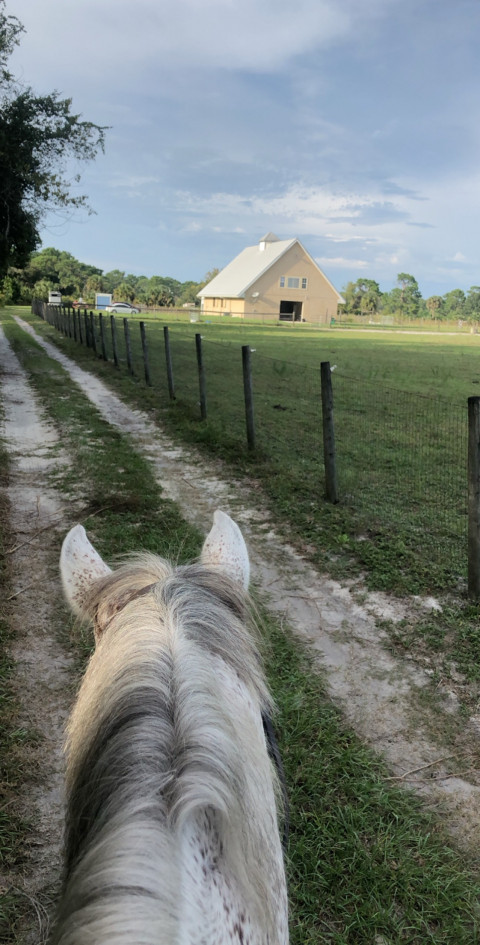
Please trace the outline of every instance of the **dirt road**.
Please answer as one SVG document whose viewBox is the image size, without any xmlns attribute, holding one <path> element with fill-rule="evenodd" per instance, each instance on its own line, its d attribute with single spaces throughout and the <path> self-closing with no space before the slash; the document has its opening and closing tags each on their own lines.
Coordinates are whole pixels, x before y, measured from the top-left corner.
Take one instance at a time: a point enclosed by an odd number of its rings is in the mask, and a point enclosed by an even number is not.
<svg viewBox="0 0 480 945">
<path fill-rule="evenodd" d="M 282 616 L 299 637 L 311 643 L 325 672 L 329 692 L 358 734 L 383 754 L 394 777 L 408 776 L 408 783 L 434 803 L 447 806 L 451 829 L 464 843 L 478 847 L 480 839 L 480 780 L 472 770 L 470 780 L 454 776 L 440 759 L 448 753 L 433 738 L 428 717 L 422 722 L 418 694 L 431 684 L 431 677 L 413 662 L 396 660 L 388 651 L 386 634 L 377 625 L 378 618 L 398 620 L 413 609 L 437 606 L 435 601 L 398 601 L 381 594 L 367 594 L 359 583 L 342 585 L 315 572 L 295 551 L 279 541 L 268 515 L 244 484 L 233 481 L 216 461 L 209 463 L 171 440 L 147 416 L 127 406 L 95 376 L 87 373 L 34 332 L 26 323 L 16 319 L 23 329 L 31 334 L 63 367 L 110 424 L 129 436 L 135 449 L 148 456 L 166 496 L 177 502 L 184 517 L 207 532 L 215 509 L 220 506 L 241 524 L 251 551 L 254 582 L 274 612 Z M 0 338 L 0 371 L 6 418 L 2 432 L 12 453 L 12 527 L 21 546 L 14 561 L 19 587 L 15 617 L 20 639 L 14 655 L 18 661 L 18 685 L 24 697 L 25 713 L 34 712 L 45 738 L 43 788 L 38 796 L 24 800 L 35 804 L 40 822 L 40 848 L 27 893 L 33 895 L 53 878 L 48 872 L 58 853 L 62 730 L 70 694 L 69 653 L 60 652 L 55 636 L 49 632 L 52 609 L 60 606 L 58 581 L 51 555 L 49 531 L 38 532 L 47 525 L 66 531 L 61 498 L 43 484 L 48 463 L 59 461 L 49 447 L 55 443 L 55 433 L 45 420 L 17 360 L 2 334 Z M 443 712 L 447 721 L 457 710 L 454 694 L 445 693 Z M 473 750 L 479 737 L 472 724 L 468 733 Z"/>
</svg>

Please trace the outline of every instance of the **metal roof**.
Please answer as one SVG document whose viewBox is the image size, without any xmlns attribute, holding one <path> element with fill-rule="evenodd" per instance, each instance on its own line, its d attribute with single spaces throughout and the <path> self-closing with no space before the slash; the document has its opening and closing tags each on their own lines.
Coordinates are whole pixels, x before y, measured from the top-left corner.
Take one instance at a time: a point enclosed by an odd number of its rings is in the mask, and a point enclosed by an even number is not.
<svg viewBox="0 0 480 945">
<path fill-rule="evenodd" d="M 244 296 L 249 287 L 289 249 L 298 241 L 296 239 L 280 240 L 273 234 L 269 232 L 258 244 L 246 248 L 201 290 L 197 293 L 197 297 L 216 297 L 239 298 Z"/>
</svg>

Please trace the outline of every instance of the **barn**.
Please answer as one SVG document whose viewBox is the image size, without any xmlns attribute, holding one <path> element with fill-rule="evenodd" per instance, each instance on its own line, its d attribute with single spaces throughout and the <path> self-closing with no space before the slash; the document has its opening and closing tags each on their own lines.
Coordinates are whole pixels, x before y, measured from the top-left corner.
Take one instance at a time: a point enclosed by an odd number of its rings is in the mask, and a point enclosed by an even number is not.
<svg viewBox="0 0 480 945">
<path fill-rule="evenodd" d="M 328 324 L 337 314 L 337 308 L 344 300 L 298 239 L 280 240 L 274 233 L 267 233 L 256 245 L 247 247 L 236 257 L 198 293 L 204 315 L 228 315 L 235 317 L 272 321 L 306 322 L 314 324 Z"/>
</svg>

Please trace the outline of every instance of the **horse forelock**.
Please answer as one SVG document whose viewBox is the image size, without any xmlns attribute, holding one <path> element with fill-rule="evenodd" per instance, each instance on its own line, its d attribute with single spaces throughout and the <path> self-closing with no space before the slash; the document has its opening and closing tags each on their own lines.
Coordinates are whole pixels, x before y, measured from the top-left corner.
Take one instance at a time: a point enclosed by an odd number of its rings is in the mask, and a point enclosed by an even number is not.
<svg viewBox="0 0 480 945">
<path fill-rule="evenodd" d="M 238 876 L 256 912 L 265 914 L 266 932 L 275 926 L 275 917 L 264 886 L 275 871 L 281 887 L 281 867 L 275 842 L 269 850 L 269 834 L 277 829 L 273 810 L 266 837 L 264 824 L 256 822 L 256 807 L 268 807 L 263 796 L 274 778 L 257 730 L 261 711 L 270 704 L 254 631 L 247 617 L 249 606 L 245 593 L 220 572 L 196 564 L 174 570 L 167 563 L 151 555 L 141 555 L 96 583 L 84 607 L 87 615 L 108 617 L 105 629 L 87 671 L 69 726 L 68 761 L 67 871 L 80 878 L 85 860 L 102 864 L 106 842 L 115 845 L 111 832 L 133 820 L 140 824 L 151 823 L 167 837 L 181 833 L 198 811 L 211 810 L 220 833 L 224 856 L 232 875 Z M 159 885 L 170 891 L 179 880 L 180 868 L 173 845 L 167 862 L 157 864 L 164 875 Z"/>
</svg>

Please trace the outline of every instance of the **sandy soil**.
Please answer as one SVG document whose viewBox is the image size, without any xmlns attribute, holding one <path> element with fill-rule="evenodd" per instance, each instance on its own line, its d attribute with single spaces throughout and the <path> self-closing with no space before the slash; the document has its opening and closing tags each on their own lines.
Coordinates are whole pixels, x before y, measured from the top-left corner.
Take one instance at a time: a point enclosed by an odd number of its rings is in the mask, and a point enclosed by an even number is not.
<svg viewBox="0 0 480 945">
<path fill-rule="evenodd" d="M 12 618 L 15 632 L 14 656 L 16 663 L 15 685 L 20 698 L 21 712 L 19 724 L 42 735 L 38 744 L 28 748 L 32 779 L 16 802 L 19 812 L 33 818 L 37 828 L 30 838 L 31 864 L 26 875 L 4 879 L 5 885 L 12 883 L 34 907 L 39 924 L 26 935 L 25 941 L 38 942 L 46 933 L 46 909 L 49 903 L 50 887 L 57 881 L 61 844 L 63 765 L 62 751 L 64 726 L 71 701 L 71 657 L 60 644 L 54 629 L 56 612 L 61 604 L 56 555 L 52 561 L 52 532 L 57 529 L 64 534 L 64 514 L 60 498 L 46 483 L 47 472 L 68 459 L 60 452 L 55 432 L 45 419 L 18 361 L 0 329 L 0 381 L 4 414 L 2 433 L 8 443 L 11 460 L 11 484 L 8 489 L 14 545 L 10 550 L 15 596 Z"/>
<path fill-rule="evenodd" d="M 245 484 L 231 480 L 218 462 L 207 462 L 166 436 L 146 415 L 127 406 L 95 376 L 86 372 L 35 333 L 24 321 L 16 319 L 23 329 L 33 335 L 51 357 L 59 361 L 109 423 L 130 436 L 134 447 L 149 457 L 165 495 L 176 502 L 185 518 L 207 532 L 215 509 L 220 506 L 240 523 L 249 544 L 254 582 L 270 606 L 302 640 L 309 641 L 325 674 L 328 691 L 359 735 L 383 754 L 394 778 L 403 779 L 435 805 L 447 810 L 449 827 L 461 842 L 476 849 L 480 841 L 480 780 L 474 764 L 466 777 L 457 777 L 444 759 L 450 753 L 434 739 L 431 722 L 420 705 L 418 694 L 432 683 L 428 672 L 411 662 L 394 658 L 388 651 L 386 634 L 378 626 L 378 618 L 398 620 L 410 612 L 438 606 L 436 600 L 397 600 L 381 594 L 367 594 L 359 582 L 343 585 L 318 573 L 292 549 L 280 541 L 266 511 L 258 506 L 260 496 L 251 494 Z M 58 578 L 52 573 L 51 534 L 48 530 L 30 540 L 45 524 L 63 530 L 61 499 L 44 486 L 44 473 L 50 462 L 59 463 L 58 455 L 50 456 L 56 437 L 45 421 L 16 359 L 2 335 L 0 347 L 0 368 L 6 416 L 3 432 L 13 454 L 12 526 L 20 541 L 29 541 L 19 551 L 15 564 L 21 588 L 35 576 L 34 586 L 18 594 L 16 618 L 19 635 L 17 650 L 19 685 L 25 696 L 25 713 L 32 712 L 46 739 L 43 795 L 28 798 L 37 808 L 43 845 L 34 864 L 27 891 L 32 895 L 46 882 L 42 862 L 51 863 L 58 857 L 60 793 L 60 747 L 69 691 L 68 654 L 62 653 L 50 630 L 52 607 L 59 598 Z M 436 729 L 446 729 L 458 708 L 454 693 L 444 693 L 443 705 L 436 705 Z M 478 751 L 478 735 L 473 725 L 464 729 L 470 758 Z"/>
</svg>

